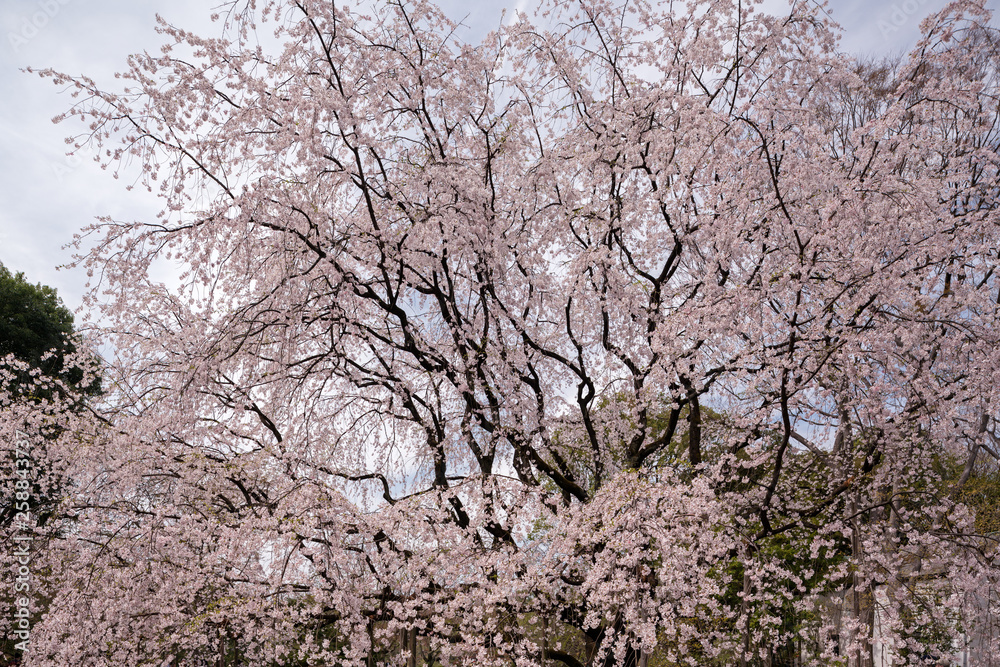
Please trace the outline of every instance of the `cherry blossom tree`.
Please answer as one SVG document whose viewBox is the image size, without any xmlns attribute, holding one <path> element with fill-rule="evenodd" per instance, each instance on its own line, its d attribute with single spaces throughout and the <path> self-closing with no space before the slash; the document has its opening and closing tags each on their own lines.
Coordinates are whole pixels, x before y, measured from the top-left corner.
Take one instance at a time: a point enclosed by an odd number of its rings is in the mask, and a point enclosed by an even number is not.
<svg viewBox="0 0 1000 667">
<path fill-rule="evenodd" d="M 475 46 L 433 4 L 408 0 L 355 8 L 311 0 L 225 3 L 218 38 L 202 38 L 163 22 L 164 53 L 133 56 L 116 92 L 85 78 L 42 71 L 78 97 L 67 117 L 87 123 L 75 146 L 98 145 L 106 167 L 161 196 L 164 210 L 154 222 L 100 221 L 81 240 L 99 339 L 116 353 L 106 372 L 107 395 L 87 437 L 64 439 L 73 487 L 64 500 L 65 529 L 44 554 L 51 606 L 33 635 L 28 665 L 433 664 L 536 665 L 871 664 L 875 641 L 899 664 L 929 664 L 951 649 L 939 637 L 975 637 L 974 660 L 997 660 L 995 536 L 980 533 L 960 491 L 984 456 L 995 456 L 998 392 L 997 60 L 987 12 L 976 2 L 957 2 L 926 20 L 916 49 L 892 68 L 867 68 L 837 51 L 836 26 L 814 4 L 796 3 L 780 17 L 738 0 L 544 2 L 533 19 L 519 13 Z"/>
</svg>

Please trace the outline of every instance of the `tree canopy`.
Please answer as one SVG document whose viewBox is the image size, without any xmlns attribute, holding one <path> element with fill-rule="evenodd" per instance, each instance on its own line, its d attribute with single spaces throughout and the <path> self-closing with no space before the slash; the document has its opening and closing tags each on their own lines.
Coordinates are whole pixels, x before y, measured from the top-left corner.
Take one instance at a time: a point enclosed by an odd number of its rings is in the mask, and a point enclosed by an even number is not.
<svg viewBox="0 0 1000 667">
<path fill-rule="evenodd" d="M 51 373 L 60 369 L 58 354 L 72 344 L 70 340 L 74 332 L 72 313 L 65 307 L 53 288 L 39 284 L 32 284 L 26 280 L 23 273 L 12 274 L 7 267 L 0 265 L 0 356 L 11 354 L 16 358 Z M 43 361 L 43 356 L 52 351 L 56 351 L 57 355 Z"/>
<path fill-rule="evenodd" d="M 78 97 L 63 120 L 85 122 L 76 145 L 95 144 L 114 172 L 141 164 L 137 183 L 160 194 L 164 209 L 155 221 L 104 220 L 91 227 L 79 260 L 96 277 L 88 303 L 100 317 L 99 341 L 115 351 L 100 409 L 83 415 L 46 407 L 59 430 L 70 488 L 62 503 L 64 532 L 39 556 L 52 606 L 34 632 L 27 664 L 498 665 L 871 665 L 876 651 L 889 651 L 895 664 L 933 664 L 950 652 L 949 637 L 972 637 L 975 660 L 998 660 L 996 535 L 982 529 L 966 488 L 996 451 L 1000 383 L 999 42 L 981 2 L 957 2 L 925 20 L 917 48 L 897 62 L 872 65 L 837 52 L 837 28 L 817 5 L 796 2 L 780 17 L 742 1 L 547 1 L 472 45 L 437 7 L 422 0 L 384 1 L 366 9 L 315 0 L 223 4 L 218 37 L 204 38 L 162 22 L 163 54 L 133 56 L 120 89 L 107 90 L 88 78 L 41 71 Z M 152 278 L 164 261 L 181 268 L 168 285 Z"/>
<path fill-rule="evenodd" d="M 79 358 L 80 336 L 75 329 L 73 315 L 58 296 L 56 290 L 48 286 L 30 283 L 21 272 L 14 274 L 0 263 L 0 358 L 11 354 L 14 359 L 25 364 L 14 374 L 12 390 L 18 394 L 17 385 L 29 385 L 27 379 L 32 370 L 43 375 L 59 379 L 71 386 L 83 391 L 84 395 L 93 396 L 101 392 L 100 378 L 92 374 L 97 370 L 98 357 L 89 353 Z M 88 384 L 79 385 L 86 375 Z"/>
</svg>

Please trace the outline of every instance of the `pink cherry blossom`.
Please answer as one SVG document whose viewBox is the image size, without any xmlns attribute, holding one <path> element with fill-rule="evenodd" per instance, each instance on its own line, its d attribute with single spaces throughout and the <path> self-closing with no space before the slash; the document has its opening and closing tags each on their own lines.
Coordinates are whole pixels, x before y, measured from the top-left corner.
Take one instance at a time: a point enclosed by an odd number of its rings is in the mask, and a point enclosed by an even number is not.
<svg viewBox="0 0 1000 667">
<path fill-rule="evenodd" d="M 775 17 L 741 1 L 550 0 L 474 44 L 426 0 L 379 3 L 369 10 L 315 0 L 225 3 L 216 38 L 203 38 L 162 22 L 163 54 L 132 56 L 115 93 L 88 78 L 41 71 L 77 96 L 63 120 L 83 122 L 78 144 L 99 146 L 107 168 L 160 195 L 164 210 L 152 221 L 100 220 L 80 237 L 80 262 L 92 272 L 93 343 L 113 352 L 103 371 L 108 391 L 85 410 L 58 402 L 4 403 L 4 436 L 53 428 L 43 454 L 61 481 L 60 515 L 38 530 L 39 618 L 24 663 L 32 666 L 253 664 L 648 665 L 871 664 L 875 648 L 898 664 L 933 664 L 963 636 L 977 665 L 998 660 L 996 541 L 964 494 L 970 479 L 996 478 L 1000 339 L 996 38 L 981 2 L 955 2 L 925 21 L 917 49 L 897 62 L 866 64 L 837 51 L 837 30 L 820 7 L 804 2 Z"/>
</svg>

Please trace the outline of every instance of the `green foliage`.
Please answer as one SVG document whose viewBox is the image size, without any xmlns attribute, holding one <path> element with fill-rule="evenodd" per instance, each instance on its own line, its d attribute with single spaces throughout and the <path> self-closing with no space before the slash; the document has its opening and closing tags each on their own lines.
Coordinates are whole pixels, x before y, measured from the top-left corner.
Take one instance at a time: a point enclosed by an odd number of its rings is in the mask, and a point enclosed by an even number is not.
<svg viewBox="0 0 1000 667">
<path fill-rule="evenodd" d="M 981 455 L 969 478 L 966 483 L 960 490 L 957 499 L 975 512 L 975 533 L 982 535 L 995 535 L 1000 532 L 1000 464 L 995 460 Z"/>
<path fill-rule="evenodd" d="M 53 370 L 54 360 L 42 361 L 43 355 L 52 348 L 60 349 L 65 347 L 73 332 L 73 316 L 60 300 L 53 288 L 39 284 L 33 285 L 26 280 L 23 273 L 12 274 L 6 267 L 0 265 L 0 355 L 14 354 L 17 358 L 49 371 Z"/>
<path fill-rule="evenodd" d="M 73 315 L 58 296 L 55 289 L 39 284 L 31 284 L 21 272 L 14 274 L 0 263 L 0 358 L 10 355 L 49 376 L 57 377 L 91 395 L 100 392 L 99 381 L 87 387 L 78 387 L 84 376 L 84 370 L 76 366 L 65 368 L 66 357 L 76 352 L 77 339 L 73 324 Z M 21 376 L 14 384 L 24 386 L 26 378 Z M 16 386 L 12 388 L 15 395 L 21 395 L 22 391 Z"/>
</svg>

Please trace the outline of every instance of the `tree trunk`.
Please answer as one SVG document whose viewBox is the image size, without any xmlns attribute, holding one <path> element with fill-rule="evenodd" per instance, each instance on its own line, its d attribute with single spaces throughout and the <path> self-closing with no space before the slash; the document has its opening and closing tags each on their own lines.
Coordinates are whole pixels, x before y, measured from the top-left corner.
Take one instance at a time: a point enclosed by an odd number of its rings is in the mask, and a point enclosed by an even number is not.
<svg viewBox="0 0 1000 667">
<path fill-rule="evenodd" d="M 547 667 L 548 649 L 548 642 L 549 624 L 547 615 L 542 615 L 542 629 L 541 654 L 541 667 Z"/>
<path fill-rule="evenodd" d="M 850 663 L 856 667 L 873 667 L 873 651 L 874 591 L 871 586 L 863 583 L 856 567 L 853 577 L 852 594 L 852 615 L 856 625 L 855 633 L 861 635 L 855 637 L 858 647 L 854 655 L 850 657 Z M 852 521 L 852 558 L 855 564 L 859 564 L 863 557 L 861 539 L 861 529 L 860 520 L 857 516 L 857 500 L 853 498 L 850 504 L 852 516 L 856 517 Z"/>
</svg>

